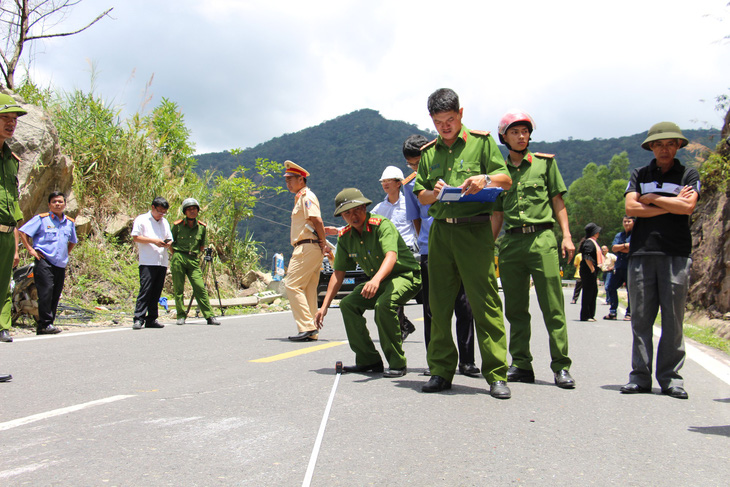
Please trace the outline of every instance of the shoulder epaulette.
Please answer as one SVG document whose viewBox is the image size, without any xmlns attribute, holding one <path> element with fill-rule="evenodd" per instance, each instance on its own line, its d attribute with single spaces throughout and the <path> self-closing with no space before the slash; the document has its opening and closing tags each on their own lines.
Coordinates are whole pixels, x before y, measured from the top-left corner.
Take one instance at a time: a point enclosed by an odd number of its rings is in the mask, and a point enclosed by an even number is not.
<svg viewBox="0 0 730 487">
<path fill-rule="evenodd" d="M 402 181 L 402 184 L 406 184 L 413 180 L 416 176 L 418 174 L 415 172 L 413 172 Z"/>
<path fill-rule="evenodd" d="M 378 225 L 379 225 L 382 223 L 383 219 L 382 217 L 372 216 L 371 216 L 368 221 L 369 224 Z"/>
<path fill-rule="evenodd" d="M 338 237 L 342 236 L 346 233 L 351 230 L 351 226 L 349 225 L 347 225 L 340 230 L 338 234 Z"/>
<path fill-rule="evenodd" d="M 66 216 L 67 219 L 73 223 L 75 223 L 75 220 L 72 218 L 68 216 Z"/>
<path fill-rule="evenodd" d="M 198 219 L 197 223 L 205 227 L 207 227 L 207 224 L 199 220 Z"/>
<path fill-rule="evenodd" d="M 39 217 L 44 218 L 42 217 L 46 217 L 50 215 L 50 213 L 46 212 L 47 213 L 43 213 L 39 214 Z"/>
<path fill-rule="evenodd" d="M 534 155 L 543 158 L 553 158 L 556 156 L 553 154 L 542 153 L 538 152 L 539 153 L 534 153 Z"/>
<path fill-rule="evenodd" d="M 183 220 L 184 219 L 180 219 L 176 221 L 172 224 L 176 225 L 180 224 Z"/>
<path fill-rule="evenodd" d="M 490 135 L 490 131 L 486 131 L 472 130 L 470 128 L 469 132 L 472 134 L 477 135 L 486 136 Z"/>
<path fill-rule="evenodd" d="M 421 147 L 420 149 L 422 152 L 428 148 L 433 145 L 437 142 L 438 138 L 436 138 Z"/>
</svg>

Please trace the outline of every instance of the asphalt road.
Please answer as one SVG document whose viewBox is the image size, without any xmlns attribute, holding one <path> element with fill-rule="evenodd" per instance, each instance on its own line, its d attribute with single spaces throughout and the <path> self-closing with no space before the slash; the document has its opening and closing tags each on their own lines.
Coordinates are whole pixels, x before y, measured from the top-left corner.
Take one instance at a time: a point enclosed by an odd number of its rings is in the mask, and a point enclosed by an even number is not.
<svg viewBox="0 0 730 487">
<path fill-rule="evenodd" d="M 577 322 L 578 305 L 568 305 L 570 346 L 576 390 L 562 390 L 553 385 L 544 325 L 533 301 L 534 326 L 532 343 L 537 384 L 511 384 L 512 400 L 491 399 L 484 380 L 456 375 L 453 390 L 435 394 L 420 393 L 425 358 L 420 305 L 407 306 L 407 314 L 419 329 L 405 343 L 410 373 L 401 379 L 385 379 L 378 375 L 335 374 L 335 362 L 354 363 L 338 308 L 330 310 L 319 342 L 293 343 L 285 339 L 296 330 L 290 312 L 225 318 L 220 327 L 193 324 L 140 331 L 128 329 L 17 339 L 13 344 L 0 344 L 0 373 L 13 373 L 14 381 L 0 384 L 0 485 L 5 486 L 293 486 L 310 484 L 314 486 L 405 485 L 481 486 L 486 485 L 730 485 L 730 369 L 725 355 L 709 356 L 692 346 L 683 373 L 690 400 L 682 401 L 658 394 L 623 396 L 617 391 L 628 379 L 631 337 L 629 322 Z M 608 309 L 599 305 L 599 316 Z"/>
</svg>

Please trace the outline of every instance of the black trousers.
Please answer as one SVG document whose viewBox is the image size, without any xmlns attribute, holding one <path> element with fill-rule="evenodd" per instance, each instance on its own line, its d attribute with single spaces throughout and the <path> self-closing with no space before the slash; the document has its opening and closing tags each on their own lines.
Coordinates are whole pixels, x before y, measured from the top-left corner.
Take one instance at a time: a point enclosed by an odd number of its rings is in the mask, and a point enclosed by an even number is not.
<svg viewBox="0 0 730 487">
<path fill-rule="evenodd" d="M 577 302 L 577 300 L 580 295 L 582 287 L 582 279 L 577 277 L 572 300 L 573 301 Z"/>
<path fill-rule="evenodd" d="M 456 338 L 459 355 L 459 364 L 474 364 L 474 322 L 471 308 L 462 283 L 455 302 L 454 313 L 456 317 Z M 430 341 L 431 325 L 431 314 L 429 302 L 429 286 L 428 263 L 428 255 L 421 255 L 420 260 L 422 283 L 422 301 L 424 320 L 424 337 L 427 350 Z"/>
<path fill-rule="evenodd" d="M 54 323 L 60 296 L 63 289 L 65 277 L 65 268 L 57 267 L 50 263 L 45 259 L 35 260 L 34 271 L 34 280 L 38 296 L 38 310 L 39 314 L 38 325 L 39 328 L 44 328 Z"/>
<path fill-rule="evenodd" d="M 139 265 L 140 284 L 140 288 L 135 307 L 134 318 L 135 321 L 141 320 L 150 323 L 154 322 L 158 317 L 158 302 L 162 292 L 166 275 L 167 267 L 163 266 Z"/>
<path fill-rule="evenodd" d="M 598 291 L 597 276 L 597 272 L 591 273 L 587 266 L 586 267 L 585 271 L 582 266 L 580 272 L 582 283 L 582 292 L 580 316 L 580 321 L 585 321 L 592 318 L 595 318 L 596 308 L 596 302 Z"/>
</svg>

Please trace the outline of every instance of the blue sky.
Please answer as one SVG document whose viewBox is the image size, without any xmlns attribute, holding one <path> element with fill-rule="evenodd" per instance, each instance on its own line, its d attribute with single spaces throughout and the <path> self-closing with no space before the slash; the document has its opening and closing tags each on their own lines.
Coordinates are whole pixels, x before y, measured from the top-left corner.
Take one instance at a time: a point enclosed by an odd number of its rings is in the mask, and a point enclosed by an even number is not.
<svg viewBox="0 0 730 487">
<path fill-rule="evenodd" d="M 536 121 L 535 140 L 610 138 L 642 132 L 657 121 L 672 120 L 684 128 L 720 127 L 722 115 L 714 110 L 716 96 L 730 93 L 730 42 L 721 40 L 730 33 L 730 10 L 727 0 L 586 2 L 576 1 L 457 2 L 372 0 L 368 1 L 148 0 L 83 0 L 54 31 L 80 28 L 108 7 L 115 7 L 110 16 L 78 36 L 39 41 L 26 51 L 24 60 L 35 82 L 65 89 L 90 89 L 93 64 L 95 90 L 127 113 L 154 108 L 163 96 L 180 105 L 199 153 L 249 147 L 286 133 L 291 133 L 361 108 L 374 108 L 387 118 L 433 128 L 426 110 L 426 98 L 436 88 L 451 87 L 460 95 L 467 127 L 495 131 L 500 115 L 515 106 L 530 111 Z"/>
</svg>

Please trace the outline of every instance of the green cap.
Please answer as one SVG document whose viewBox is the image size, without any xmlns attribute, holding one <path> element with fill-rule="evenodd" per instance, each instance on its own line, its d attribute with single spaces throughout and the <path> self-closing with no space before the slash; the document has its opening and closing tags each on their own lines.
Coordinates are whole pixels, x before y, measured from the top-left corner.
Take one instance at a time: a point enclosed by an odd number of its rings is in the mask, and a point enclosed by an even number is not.
<svg viewBox="0 0 730 487">
<path fill-rule="evenodd" d="M 676 139 L 680 140 L 680 148 L 685 147 L 688 143 L 688 139 L 684 137 L 678 125 L 672 122 L 660 122 L 655 124 L 649 129 L 647 139 L 642 143 L 641 147 L 646 150 L 651 150 L 650 146 L 651 142 L 668 139 Z"/>
<path fill-rule="evenodd" d="M 0 94 L 0 114 L 5 113 L 18 113 L 18 116 L 24 116 L 28 112 L 20 106 L 10 95 Z"/>
<path fill-rule="evenodd" d="M 368 205 L 372 203 L 372 201 L 364 197 L 361 191 L 355 188 L 345 188 L 336 195 L 335 202 L 336 210 L 335 208 L 334 216 L 338 216 L 342 213 L 356 207 L 363 205 Z"/>
</svg>

